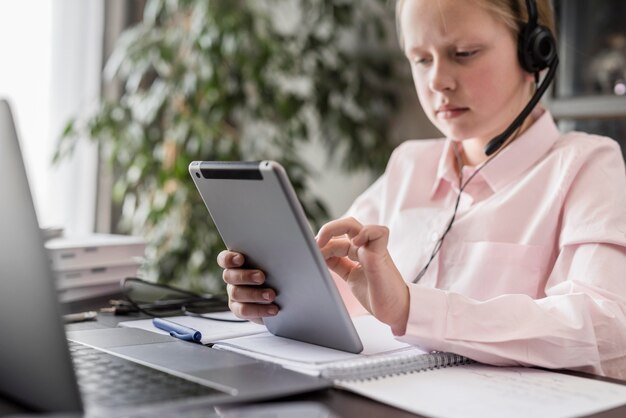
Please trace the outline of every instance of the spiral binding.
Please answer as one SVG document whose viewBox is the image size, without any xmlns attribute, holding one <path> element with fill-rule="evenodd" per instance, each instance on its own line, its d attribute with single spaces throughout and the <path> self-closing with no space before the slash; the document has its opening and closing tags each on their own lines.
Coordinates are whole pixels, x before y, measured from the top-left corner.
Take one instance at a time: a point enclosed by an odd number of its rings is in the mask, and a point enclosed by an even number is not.
<svg viewBox="0 0 626 418">
<path fill-rule="evenodd" d="M 399 355 L 392 358 L 379 358 L 363 360 L 361 359 L 350 362 L 347 362 L 340 366 L 331 367 L 322 371 L 322 376 L 331 380 L 354 381 L 358 381 L 369 380 L 388 377 L 396 375 L 414 373 L 422 371 L 473 363 L 474 361 L 466 357 L 451 353 L 439 352 L 435 352 L 428 354 L 423 354 L 417 355 L 413 354 Z"/>
</svg>

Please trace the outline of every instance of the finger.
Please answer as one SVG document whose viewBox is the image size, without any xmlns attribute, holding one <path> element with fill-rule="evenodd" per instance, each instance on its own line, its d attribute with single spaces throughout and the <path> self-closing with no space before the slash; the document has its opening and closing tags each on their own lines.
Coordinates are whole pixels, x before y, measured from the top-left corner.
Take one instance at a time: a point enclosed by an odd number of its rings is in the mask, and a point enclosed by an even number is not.
<svg viewBox="0 0 626 418">
<path fill-rule="evenodd" d="M 359 266 L 359 264 L 344 257 L 333 257 L 326 259 L 326 263 L 329 269 L 330 269 L 338 275 L 344 280 L 346 280 L 352 271 Z"/>
<path fill-rule="evenodd" d="M 232 302 L 228 304 L 230 309 L 238 318 L 253 320 L 258 319 L 264 317 L 268 317 L 275 316 L 278 312 L 278 307 L 273 304 L 260 304 L 246 303 Z"/>
<path fill-rule="evenodd" d="M 351 218 L 344 218 L 328 222 L 328 223 L 323 226 L 318 233 L 317 238 L 318 245 L 321 247 L 325 246 L 333 237 L 338 237 L 343 235 L 347 235 L 350 237 L 354 237 L 361 231 L 362 226 L 355 218 L 349 217 Z"/>
<path fill-rule="evenodd" d="M 233 251 L 225 250 L 219 253 L 217 257 L 217 261 L 219 266 L 223 268 L 232 268 L 241 267 L 244 263 L 245 259 L 242 254 Z"/>
<path fill-rule="evenodd" d="M 348 239 L 337 239 L 335 238 L 322 248 L 320 250 L 325 259 L 333 257 L 347 257 L 354 261 L 358 261 L 358 247 L 354 246 Z"/>
<path fill-rule="evenodd" d="M 276 297 L 274 290 L 267 288 L 263 288 L 243 286 L 238 286 L 228 285 L 227 288 L 229 299 L 235 302 L 248 303 L 264 303 L 266 304 L 272 302 Z"/>
<path fill-rule="evenodd" d="M 265 276 L 263 272 L 259 270 L 245 269 L 225 269 L 222 274 L 224 282 L 228 284 L 235 285 L 258 285 L 264 283 L 265 279 Z"/>
<path fill-rule="evenodd" d="M 361 230 L 351 241 L 353 245 L 359 247 L 364 246 L 373 251 L 386 251 L 388 242 L 389 230 L 386 226 L 376 225 L 366 225 Z"/>
</svg>

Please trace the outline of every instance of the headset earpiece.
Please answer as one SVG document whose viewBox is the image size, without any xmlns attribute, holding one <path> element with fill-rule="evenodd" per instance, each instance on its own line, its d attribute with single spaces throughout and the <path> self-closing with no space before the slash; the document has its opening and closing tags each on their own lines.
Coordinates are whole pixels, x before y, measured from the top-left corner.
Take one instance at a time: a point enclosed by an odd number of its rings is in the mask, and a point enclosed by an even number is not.
<svg viewBox="0 0 626 418">
<path fill-rule="evenodd" d="M 530 73 L 537 73 L 549 66 L 556 54 L 557 48 L 555 39 L 550 30 L 546 27 L 538 24 L 536 5 L 534 0 L 526 0 L 528 12 L 528 21 L 521 29 L 519 33 L 518 46 L 518 57 L 521 65 L 524 70 Z"/>
<path fill-rule="evenodd" d="M 556 43 L 554 38 L 549 29 L 543 26 L 539 25 L 531 27 L 527 24 L 520 33 L 520 38 L 518 44 L 518 55 L 520 63 L 523 69 L 530 73 L 536 73 L 548 67 L 552 61 L 556 54 Z"/>
</svg>

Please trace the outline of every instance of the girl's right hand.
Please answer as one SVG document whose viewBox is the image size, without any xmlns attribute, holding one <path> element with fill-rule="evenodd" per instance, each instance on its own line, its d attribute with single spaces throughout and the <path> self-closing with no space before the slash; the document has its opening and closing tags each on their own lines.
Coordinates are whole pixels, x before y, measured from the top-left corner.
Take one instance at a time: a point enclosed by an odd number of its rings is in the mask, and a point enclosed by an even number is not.
<svg viewBox="0 0 626 418">
<path fill-rule="evenodd" d="M 263 272 L 259 270 L 242 268 L 245 261 L 244 256 L 239 253 L 225 250 L 220 253 L 217 258 L 217 262 L 224 270 L 223 275 L 223 279 L 227 286 L 227 291 L 229 299 L 229 308 L 237 317 L 261 324 L 263 323 L 262 317 L 275 316 L 278 312 L 278 306 L 272 303 L 276 299 L 276 294 L 274 290 L 263 286 L 265 280 L 265 276 Z"/>
</svg>

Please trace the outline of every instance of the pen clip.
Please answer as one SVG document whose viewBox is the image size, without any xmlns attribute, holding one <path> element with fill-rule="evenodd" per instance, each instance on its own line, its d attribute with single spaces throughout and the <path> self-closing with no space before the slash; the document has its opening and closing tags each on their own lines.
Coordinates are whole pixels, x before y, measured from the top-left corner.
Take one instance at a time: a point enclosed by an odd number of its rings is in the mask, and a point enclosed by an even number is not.
<svg viewBox="0 0 626 418">
<path fill-rule="evenodd" d="M 154 326 L 167 332 L 171 336 L 185 341 L 196 342 L 201 342 L 202 336 L 201 332 L 196 330 L 177 323 L 167 319 L 155 317 L 151 320 Z"/>
<path fill-rule="evenodd" d="M 169 331 L 169 335 L 176 338 L 186 341 L 196 342 L 200 342 L 201 338 L 201 334 L 198 330 L 193 333 L 179 333 L 175 331 Z"/>
</svg>

